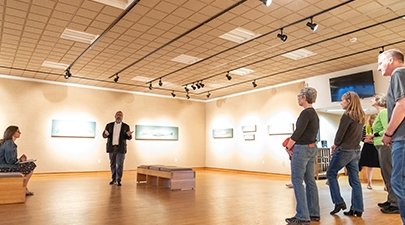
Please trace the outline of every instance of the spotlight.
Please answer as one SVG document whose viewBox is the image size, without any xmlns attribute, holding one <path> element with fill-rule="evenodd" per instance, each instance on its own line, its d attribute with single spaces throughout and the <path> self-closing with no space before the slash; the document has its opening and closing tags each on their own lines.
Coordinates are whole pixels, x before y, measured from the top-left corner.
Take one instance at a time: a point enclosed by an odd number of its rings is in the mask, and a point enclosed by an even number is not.
<svg viewBox="0 0 405 225">
<path fill-rule="evenodd" d="M 189 90 L 186 85 L 184 88 L 187 93 L 189 92 Z"/>
<path fill-rule="evenodd" d="M 314 32 L 317 30 L 318 26 L 319 25 L 313 22 L 313 17 L 310 18 L 311 21 L 309 23 L 308 21 L 306 25 Z"/>
<path fill-rule="evenodd" d="M 272 4 L 272 0 L 259 0 L 268 7 Z"/>
<path fill-rule="evenodd" d="M 116 82 L 117 83 L 119 79 L 119 77 L 118 73 L 116 74 L 115 75 L 114 82 Z"/>
<path fill-rule="evenodd" d="M 379 54 L 383 53 L 384 51 L 384 46 L 382 46 L 380 52 L 379 50 Z"/>
<path fill-rule="evenodd" d="M 277 33 L 277 37 L 284 42 L 286 41 L 288 37 L 286 36 L 288 35 L 283 34 L 283 28 L 282 29 L 281 27 L 280 32 L 278 35 Z"/>
<path fill-rule="evenodd" d="M 201 88 L 204 88 L 205 85 L 201 82 L 203 81 L 200 81 L 200 84 Z"/>
<path fill-rule="evenodd" d="M 211 94 L 209 91 L 208 94 L 205 96 L 208 98 L 210 98 Z"/>
<path fill-rule="evenodd" d="M 195 87 L 193 83 L 191 86 L 193 90 L 196 90 L 196 85 Z"/>
<path fill-rule="evenodd" d="M 256 81 L 255 79 L 252 83 L 253 87 L 256 88 L 257 86 Z"/>
<path fill-rule="evenodd" d="M 72 75 L 70 71 L 70 67 L 69 67 L 65 70 L 64 77 L 66 79 L 67 79 L 71 77 Z"/>
<path fill-rule="evenodd" d="M 171 94 L 173 96 L 171 97 L 176 97 L 176 94 L 174 93 L 174 89 Z"/>
<path fill-rule="evenodd" d="M 186 95 L 186 98 L 189 99 L 190 99 L 190 97 L 187 93 Z"/>
<path fill-rule="evenodd" d="M 199 83 L 197 81 L 196 86 L 199 90 L 201 87 Z"/>
<path fill-rule="evenodd" d="M 149 90 L 152 90 L 153 89 L 152 82 L 150 82 L 149 86 Z"/>
<path fill-rule="evenodd" d="M 226 77 L 229 81 L 230 79 L 231 81 L 232 77 L 229 72 L 227 72 Z"/>
<path fill-rule="evenodd" d="M 159 86 L 161 86 L 163 85 L 161 78 L 159 80 L 159 84 L 158 82 Z"/>
</svg>

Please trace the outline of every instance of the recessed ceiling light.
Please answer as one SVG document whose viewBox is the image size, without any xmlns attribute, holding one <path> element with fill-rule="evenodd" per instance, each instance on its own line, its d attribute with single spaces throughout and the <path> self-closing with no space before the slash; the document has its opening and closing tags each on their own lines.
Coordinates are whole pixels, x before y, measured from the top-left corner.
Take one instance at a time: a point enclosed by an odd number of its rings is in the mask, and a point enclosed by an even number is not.
<svg viewBox="0 0 405 225">
<path fill-rule="evenodd" d="M 114 7 L 122 9 L 126 9 L 133 1 L 134 0 L 93 0 L 93 1 L 97 2 Z"/>
<path fill-rule="evenodd" d="M 242 43 L 254 38 L 260 35 L 249 30 L 239 27 L 238 27 L 218 37 L 224 39 L 238 43 Z"/>
<path fill-rule="evenodd" d="M 61 63 L 49 61 L 44 61 L 41 66 L 44 67 L 52 68 L 56 69 L 60 69 L 64 70 L 68 68 L 68 66 L 70 65 Z"/>
<path fill-rule="evenodd" d="M 64 32 L 62 33 L 60 37 L 64 39 L 81 42 L 84 43 L 90 44 L 94 42 L 97 38 L 100 35 L 96 35 L 88 33 L 65 28 Z"/>
<path fill-rule="evenodd" d="M 199 58 L 183 54 L 182 54 L 170 60 L 173 61 L 186 64 L 192 64 L 196 62 L 202 60 Z"/>
<path fill-rule="evenodd" d="M 299 49 L 297 50 L 283 54 L 282 56 L 290 59 L 297 60 L 304 58 L 306 58 L 317 54 L 313 52 L 305 49 Z"/>
<path fill-rule="evenodd" d="M 242 76 L 249 74 L 255 71 L 247 68 L 238 68 L 238 69 L 230 71 L 228 72 L 231 74 Z"/>
<path fill-rule="evenodd" d="M 353 37 L 349 39 L 349 42 L 351 43 L 355 43 L 359 40 L 355 37 Z"/>
</svg>

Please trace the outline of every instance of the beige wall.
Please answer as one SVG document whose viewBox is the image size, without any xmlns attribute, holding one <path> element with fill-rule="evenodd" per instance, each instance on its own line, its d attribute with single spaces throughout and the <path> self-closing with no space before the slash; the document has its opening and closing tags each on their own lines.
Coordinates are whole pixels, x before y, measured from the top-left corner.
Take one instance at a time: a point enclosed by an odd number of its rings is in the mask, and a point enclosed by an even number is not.
<svg viewBox="0 0 405 225">
<path fill-rule="evenodd" d="M 206 110 L 206 122 L 207 126 L 206 135 L 206 167 L 227 168 L 241 170 L 269 172 L 273 173 L 286 174 L 290 174 L 290 162 L 286 153 L 281 144 L 284 139 L 290 135 L 269 135 L 267 125 L 273 125 L 281 129 L 295 122 L 302 109 L 297 102 L 297 95 L 300 89 L 304 87 L 304 82 L 289 85 L 224 99 L 207 103 Z M 214 139 L 212 136 L 212 130 L 219 128 L 234 128 L 234 137 L 225 139 Z M 243 133 L 241 127 L 245 125 L 256 125 L 257 129 L 254 141 L 245 141 L 243 137 Z"/>
<path fill-rule="evenodd" d="M 186 101 L 177 99 L 156 97 L 108 91 L 34 82 L 5 79 L 0 79 L 0 127 L 1 137 L 5 128 L 9 125 L 18 125 L 22 132 L 21 138 L 16 141 L 19 154 L 26 153 L 28 157 L 37 159 L 38 165 L 37 172 L 99 171 L 109 170 L 108 156 L 105 152 L 106 140 L 101 137 L 105 124 L 114 120 L 114 115 L 117 110 L 122 110 L 124 114 L 124 120 L 133 130 L 135 124 L 150 125 L 166 125 L 179 127 L 179 141 L 173 141 L 129 141 L 124 170 L 135 169 L 138 164 L 162 164 L 200 167 L 205 165 L 205 104 L 200 102 Z M 85 120 L 96 122 L 96 138 L 51 138 L 51 123 L 52 119 Z"/>
</svg>

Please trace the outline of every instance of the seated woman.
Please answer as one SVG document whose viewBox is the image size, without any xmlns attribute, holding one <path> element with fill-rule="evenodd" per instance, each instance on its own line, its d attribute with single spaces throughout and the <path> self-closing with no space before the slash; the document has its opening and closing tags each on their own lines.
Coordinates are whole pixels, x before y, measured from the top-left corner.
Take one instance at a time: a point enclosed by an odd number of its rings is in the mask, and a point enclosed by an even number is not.
<svg viewBox="0 0 405 225">
<path fill-rule="evenodd" d="M 24 154 L 17 158 L 17 145 L 15 144 L 15 140 L 20 137 L 21 133 L 17 126 L 9 126 L 4 133 L 3 139 L 0 140 L 0 172 L 18 172 L 24 174 L 24 186 L 26 189 L 26 195 L 29 196 L 33 195 L 33 192 L 30 192 L 27 187 L 28 182 L 32 175 L 33 171 L 36 167 L 36 163 L 27 161 L 27 156 Z"/>
</svg>

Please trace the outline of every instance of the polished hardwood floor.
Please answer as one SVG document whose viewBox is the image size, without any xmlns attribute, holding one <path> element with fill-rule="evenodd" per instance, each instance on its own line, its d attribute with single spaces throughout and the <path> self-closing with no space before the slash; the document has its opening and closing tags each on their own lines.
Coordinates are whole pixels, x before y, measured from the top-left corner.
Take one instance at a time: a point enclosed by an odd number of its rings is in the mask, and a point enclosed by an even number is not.
<svg viewBox="0 0 405 225">
<path fill-rule="evenodd" d="M 295 201 L 293 191 L 284 186 L 290 179 L 286 176 L 262 175 L 198 169 L 197 173 L 195 190 L 187 191 L 172 191 L 162 187 L 158 188 L 136 183 L 136 171 L 125 171 L 122 187 L 108 185 L 110 175 L 106 172 L 93 173 L 55 174 L 34 175 L 29 186 L 35 195 L 27 198 L 26 204 L 0 205 L 0 225 L 7 225 L 27 224 L 32 225 L 126 225 L 223 225 L 285 225 L 284 219 L 294 215 L 295 209 Z M 373 190 L 369 190 L 363 185 L 365 211 L 362 218 L 347 217 L 341 212 L 334 216 L 328 215 L 333 206 L 325 180 L 318 180 L 321 210 L 321 221 L 310 223 L 325 225 L 402 225 L 399 215 L 388 215 L 382 214 L 376 204 L 385 200 L 386 196 L 381 183 L 376 183 Z M 347 182 L 347 177 L 341 175 L 339 179 L 346 203 L 350 206 L 350 188 Z"/>
</svg>

